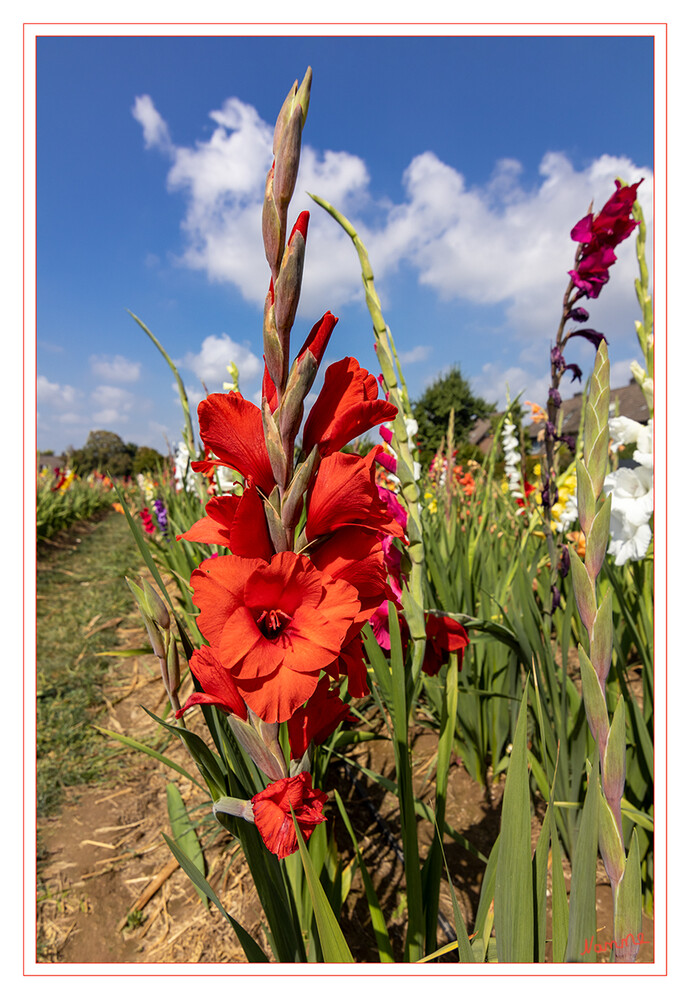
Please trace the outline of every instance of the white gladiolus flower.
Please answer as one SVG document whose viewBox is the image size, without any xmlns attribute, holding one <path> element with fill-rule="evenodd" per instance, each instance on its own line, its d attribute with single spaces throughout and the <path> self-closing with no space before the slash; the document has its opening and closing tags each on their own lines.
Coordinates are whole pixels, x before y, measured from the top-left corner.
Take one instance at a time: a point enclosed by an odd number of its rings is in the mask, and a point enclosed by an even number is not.
<svg viewBox="0 0 690 999">
<path fill-rule="evenodd" d="M 502 433 L 502 444 L 504 455 L 505 474 L 508 481 L 511 494 L 517 498 L 521 498 L 523 494 L 521 474 L 521 457 L 519 451 L 519 443 L 515 433 L 516 427 L 509 419 L 504 422 Z"/>
<path fill-rule="evenodd" d="M 614 446 L 632 443 L 637 445 L 633 458 L 638 464 L 634 468 L 622 467 L 607 475 L 603 487 L 604 495 L 611 495 L 611 539 L 607 553 L 615 556 L 615 565 L 621 565 L 630 560 L 640 560 L 645 556 L 653 535 L 649 522 L 653 513 L 653 420 L 646 426 L 624 417 L 616 417 L 609 422 Z"/>
<path fill-rule="evenodd" d="M 191 469 L 189 452 L 185 442 L 180 442 L 177 447 L 175 453 L 175 466 L 174 475 L 176 486 L 179 491 L 183 489 L 190 491 L 193 487 L 193 478 L 194 474 Z"/>
</svg>

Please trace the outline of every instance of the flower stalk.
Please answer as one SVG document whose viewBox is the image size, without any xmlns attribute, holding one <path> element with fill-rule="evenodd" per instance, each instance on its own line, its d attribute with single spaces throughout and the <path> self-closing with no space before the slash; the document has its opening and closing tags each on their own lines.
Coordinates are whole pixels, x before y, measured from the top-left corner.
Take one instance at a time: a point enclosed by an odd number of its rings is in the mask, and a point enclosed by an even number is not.
<svg viewBox="0 0 690 999">
<path fill-rule="evenodd" d="M 601 791 L 599 831 L 599 847 L 612 888 L 617 940 L 632 934 L 630 943 L 616 951 L 615 961 L 633 963 L 639 947 L 631 941 L 640 933 L 641 920 L 639 860 L 634 871 L 636 852 L 626 859 L 621 812 L 626 767 L 625 704 L 620 695 L 610 723 L 606 698 L 606 685 L 612 657 L 613 637 L 612 589 L 608 588 L 600 597 L 596 584 L 607 552 L 611 511 L 611 498 L 600 501 L 607 469 L 609 433 L 610 366 L 606 344 L 603 340 L 598 347 L 585 413 L 583 458 L 577 460 L 577 490 L 580 525 L 585 536 L 585 554 L 582 560 L 573 546 L 570 555 L 576 604 L 589 640 L 588 653 L 581 643 L 578 650 L 582 683 L 582 694 L 589 727 L 597 746 L 601 765 Z M 630 883 L 637 884 L 637 892 L 630 890 Z"/>
<path fill-rule="evenodd" d="M 172 631 L 171 619 L 166 605 L 150 583 L 142 578 L 139 587 L 126 577 L 126 582 L 136 601 L 143 619 L 154 653 L 158 659 L 165 689 L 173 711 L 177 712 L 180 708 L 178 693 L 180 685 L 180 662 L 176 643 Z"/>
<path fill-rule="evenodd" d="M 375 288 L 373 272 L 365 246 L 351 222 L 323 198 L 310 193 L 310 197 L 334 218 L 350 237 L 358 254 L 367 304 L 373 324 L 377 357 L 379 362 L 388 399 L 397 407 L 397 415 L 392 425 L 395 452 L 397 456 L 397 475 L 400 481 L 401 497 L 408 516 L 406 531 L 409 540 L 408 555 L 412 566 L 403 592 L 403 607 L 413 645 L 412 674 L 415 683 L 419 678 L 424 658 L 426 636 L 424 608 L 425 559 L 421 515 L 420 488 L 414 473 L 415 464 L 411 449 L 406 421 L 413 418 L 406 385 L 400 367 L 392 336 L 383 316 L 380 300 Z"/>
</svg>

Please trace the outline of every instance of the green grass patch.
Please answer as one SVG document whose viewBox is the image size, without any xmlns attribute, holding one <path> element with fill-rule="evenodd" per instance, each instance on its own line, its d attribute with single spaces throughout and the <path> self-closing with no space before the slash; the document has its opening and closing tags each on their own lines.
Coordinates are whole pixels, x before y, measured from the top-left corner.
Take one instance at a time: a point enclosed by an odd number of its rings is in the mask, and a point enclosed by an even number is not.
<svg viewBox="0 0 690 999">
<path fill-rule="evenodd" d="M 112 766 L 107 765 L 112 752 L 92 727 L 103 704 L 102 690 L 119 660 L 96 655 L 117 647 L 116 625 L 98 630 L 100 625 L 132 613 L 132 599 L 124 579 L 125 575 L 135 576 L 141 569 L 142 561 L 125 517 L 113 512 L 98 521 L 80 525 L 72 532 L 64 546 L 39 550 L 37 581 L 37 788 L 39 815 L 48 815 L 60 808 L 65 787 L 106 779 L 112 776 Z"/>
</svg>

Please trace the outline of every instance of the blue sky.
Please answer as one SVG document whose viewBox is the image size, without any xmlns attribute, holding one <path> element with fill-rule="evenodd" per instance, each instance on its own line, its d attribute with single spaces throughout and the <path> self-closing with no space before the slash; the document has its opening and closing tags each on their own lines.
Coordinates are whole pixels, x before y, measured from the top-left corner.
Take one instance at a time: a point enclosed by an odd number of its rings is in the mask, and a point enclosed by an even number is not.
<svg viewBox="0 0 690 999">
<path fill-rule="evenodd" d="M 176 360 L 192 401 L 220 388 L 230 361 L 238 363 L 242 392 L 255 400 L 261 377 L 261 309 L 269 278 L 260 236 L 261 203 L 275 117 L 290 86 L 311 64 L 314 76 L 298 186 L 289 217 L 311 208 L 303 294 L 293 334 L 296 349 L 315 319 L 329 309 L 340 317 L 325 362 L 350 354 L 377 371 L 355 251 L 333 221 L 308 199 L 307 190 L 321 194 L 352 219 L 368 248 L 378 287 L 413 399 L 455 362 L 478 394 L 502 407 L 507 391 L 545 402 L 549 351 L 574 250 L 568 232 L 594 200 L 595 210 L 609 197 L 617 174 L 630 182 L 645 178 L 639 194 L 652 236 L 653 150 L 653 39 L 632 37 L 238 38 L 39 37 L 37 42 L 38 448 L 81 447 L 91 429 L 110 429 L 126 440 L 165 450 L 179 440 L 182 418 L 169 368 L 126 311 L 137 313 Z M 630 361 L 637 359 L 634 238 L 622 245 L 609 284 L 590 309 L 592 324 L 609 338 L 614 387 L 628 382 Z M 591 370 L 591 348 L 584 344 L 567 357 Z"/>
</svg>

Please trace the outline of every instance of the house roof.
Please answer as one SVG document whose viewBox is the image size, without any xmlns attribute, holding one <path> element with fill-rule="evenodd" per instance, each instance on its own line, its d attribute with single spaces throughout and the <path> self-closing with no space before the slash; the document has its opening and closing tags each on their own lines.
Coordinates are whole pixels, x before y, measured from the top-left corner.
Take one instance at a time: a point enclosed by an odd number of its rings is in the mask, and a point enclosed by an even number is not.
<svg viewBox="0 0 690 999">
<path fill-rule="evenodd" d="M 66 462 L 66 457 L 63 455 L 49 455 L 41 453 L 37 453 L 37 470 L 40 471 L 44 468 L 54 469 L 58 467 L 63 468 Z"/>
<path fill-rule="evenodd" d="M 646 424 L 649 420 L 649 410 L 642 390 L 636 381 L 632 380 L 629 384 L 623 387 L 610 390 L 610 416 L 618 415 L 630 418 L 641 424 Z M 576 436 L 579 429 L 585 397 L 580 391 L 574 397 L 563 401 L 560 410 L 562 417 L 561 434 L 566 435 Z M 529 437 L 536 438 L 543 424 L 530 423 L 526 429 Z"/>
</svg>

